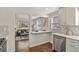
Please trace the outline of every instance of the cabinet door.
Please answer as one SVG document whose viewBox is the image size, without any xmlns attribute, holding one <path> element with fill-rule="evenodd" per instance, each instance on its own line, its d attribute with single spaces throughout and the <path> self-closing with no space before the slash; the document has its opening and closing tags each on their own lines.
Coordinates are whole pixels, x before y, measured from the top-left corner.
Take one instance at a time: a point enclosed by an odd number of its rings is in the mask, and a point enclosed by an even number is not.
<svg viewBox="0 0 79 59">
<path fill-rule="evenodd" d="M 66 41 L 66 51 L 69 52 L 79 52 L 79 41 L 77 40 L 67 38 Z"/>
<path fill-rule="evenodd" d="M 66 25 L 75 25 L 75 8 L 73 7 L 66 7 L 65 9 L 66 17 L 65 15 Z"/>
<path fill-rule="evenodd" d="M 61 25 L 65 25 L 66 23 L 66 16 L 65 18 L 66 14 L 66 11 L 65 13 L 66 8 L 61 8 L 59 9 L 59 13 L 60 23 Z"/>
<path fill-rule="evenodd" d="M 66 47 L 66 52 L 79 52 L 79 50 L 77 48 L 76 49 L 74 45 L 69 45 L 69 43 Z"/>
</svg>

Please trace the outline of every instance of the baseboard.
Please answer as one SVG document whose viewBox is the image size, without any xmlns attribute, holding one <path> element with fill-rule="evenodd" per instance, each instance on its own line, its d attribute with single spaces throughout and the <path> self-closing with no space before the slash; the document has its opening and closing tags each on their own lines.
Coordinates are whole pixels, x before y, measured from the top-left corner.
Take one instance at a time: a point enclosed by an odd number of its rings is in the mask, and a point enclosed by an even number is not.
<svg viewBox="0 0 79 59">
<path fill-rule="evenodd" d="M 50 41 L 51 45 L 52 44 L 54 43 Z"/>
<path fill-rule="evenodd" d="M 30 45 L 30 48 L 33 47 L 43 44 L 50 42 L 48 41 L 44 42 L 43 42 L 36 44 Z"/>
</svg>

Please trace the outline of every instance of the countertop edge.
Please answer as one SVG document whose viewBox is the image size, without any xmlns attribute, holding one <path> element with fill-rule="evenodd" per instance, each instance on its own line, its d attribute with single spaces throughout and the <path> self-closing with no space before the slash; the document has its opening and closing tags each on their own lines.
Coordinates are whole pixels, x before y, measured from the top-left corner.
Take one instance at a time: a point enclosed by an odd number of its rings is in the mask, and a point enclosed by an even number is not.
<svg viewBox="0 0 79 59">
<path fill-rule="evenodd" d="M 72 36 L 68 35 L 70 36 L 64 34 L 58 33 L 53 33 L 53 35 L 56 35 L 64 37 L 73 39 L 78 40 L 79 40 L 79 36 Z"/>
</svg>

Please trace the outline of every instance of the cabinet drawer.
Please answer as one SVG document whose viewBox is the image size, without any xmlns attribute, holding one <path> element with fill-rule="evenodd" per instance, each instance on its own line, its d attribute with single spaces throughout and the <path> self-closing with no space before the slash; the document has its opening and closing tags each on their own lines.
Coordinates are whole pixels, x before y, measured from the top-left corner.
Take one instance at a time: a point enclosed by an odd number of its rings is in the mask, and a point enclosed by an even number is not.
<svg viewBox="0 0 79 59">
<path fill-rule="evenodd" d="M 69 52 L 79 52 L 79 41 L 78 40 L 70 39 L 66 39 L 66 51 Z"/>
<path fill-rule="evenodd" d="M 65 45 L 73 48 L 78 48 L 79 50 L 79 45 L 71 44 L 69 44 Z"/>
<path fill-rule="evenodd" d="M 79 46 L 79 40 L 70 39 L 66 39 L 66 44 L 75 45 Z"/>
<path fill-rule="evenodd" d="M 67 44 L 66 47 L 66 51 L 69 52 L 79 52 L 79 46 L 73 45 L 71 45 Z"/>
</svg>

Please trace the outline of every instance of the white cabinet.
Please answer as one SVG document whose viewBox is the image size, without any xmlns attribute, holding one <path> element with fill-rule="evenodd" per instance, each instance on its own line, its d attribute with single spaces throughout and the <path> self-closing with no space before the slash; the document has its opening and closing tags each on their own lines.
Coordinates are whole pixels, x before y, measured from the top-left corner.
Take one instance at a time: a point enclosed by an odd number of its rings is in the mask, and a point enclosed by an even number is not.
<svg viewBox="0 0 79 59">
<path fill-rule="evenodd" d="M 66 23 L 66 16 L 65 18 L 66 14 L 66 11 L 65 13 L 66 8 L 61 8 L 59 9 L 59 13 L 60 23 L 61 25 L 65 25 Z"/>
<path fill-rule="evenodd" d="M 66 52 L 79 52 L 79 41 L 77 40 L 67 38 L 66 41 Z"/>
<path fill-rule="evenodd" d="M 38 46 L 39 45 L 44 44 L 48 42 L 49 42 L 50 37 L 50 33 L 44 33 L 46 32 L 42 33 L 33 33 L 29 35 L 29 41 L 30 39 L 29 43 L 30 47 Z"/>
<path fill-rule="evenodd" d="M 75 25 L 76 23 L 76 15 L 77 17 L 76 12 L 76 8 L 74 7 L 61 7 L 63 8 L 59 8 L 59 12 L 60 22 L 61 25 Z"/>
<path fill-rule="evenodd" d="M 65 8 L 66 12 L 65 10 L 66 14 L 65 19 L 66 21 L 66 25 L 75 25 L 75 8 L 73 7 L 67 7 Z"/>
</svg>

